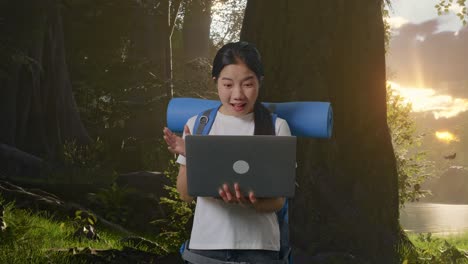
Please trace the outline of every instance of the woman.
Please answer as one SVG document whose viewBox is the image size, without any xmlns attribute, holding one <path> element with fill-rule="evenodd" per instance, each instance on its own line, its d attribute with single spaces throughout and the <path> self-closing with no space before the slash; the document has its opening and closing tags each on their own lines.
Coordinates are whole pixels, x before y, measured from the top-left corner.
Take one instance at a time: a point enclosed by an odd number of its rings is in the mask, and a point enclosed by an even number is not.
<svg viewBox="0 0 468 264">
<path fill-rule="evenodd" d="M 219 190 L 220 199 L 204 197 L 197 197 L 195 213 L 190 242 L 190 251 L 200 255 L 224 261 L 257 263 L 278 260 L 279 256 L 280 242 L 278 221 L 275 212 L 281 209 L 285 201 L 284 197 L 270 198 L 257 198 L 253 192 L 249 193 L 248 197 L 244 197 L 240 191 L 242 187 L 237 184 L 230 186 L 224 184 Z M 218 51 L 213 62 L 212 76 L 217 88 L 221 104 L 209 134 L 213 135 L 271 135 L 290 136 L 290 130 L 286 121 L 278 117 L 273 125 L 271 114 L 257 99 L 264 75 L 259 52 L 252 44 L 245 42 L 228 43 Z M 177 161 L 180 165 L 177 181 L 177 188 L 183 201 L 191 202 L 194 198 L 188 195 L 187 188 L 185 151 L 184 136 L 191 134 L 196 120 L 195 116 L 190 118 L 184 128 L 184 134 L 182 138 L 173 134 L 168 128 L 164 128 L 164 137 L 170 151 L 179 155 Z"/>
</svg>

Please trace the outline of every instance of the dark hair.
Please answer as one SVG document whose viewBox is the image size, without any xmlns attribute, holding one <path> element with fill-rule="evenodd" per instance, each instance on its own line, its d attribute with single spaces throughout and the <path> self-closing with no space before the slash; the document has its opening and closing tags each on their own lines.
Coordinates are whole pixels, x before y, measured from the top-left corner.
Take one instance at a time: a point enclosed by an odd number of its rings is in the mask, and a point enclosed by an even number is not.
<svg viewBox="0 0 468 264">
<path fill-rule="evenodd" d="M 264 75 L 263 63 L 262 65 L 260 54 L 254 45 L 244 41 L 239 41 L 241 42 L 228 43 L 218 50 L 213 62 L 212 77 L 217 81 L 222 70 L 227 65 L 243 63 L 253 72 L 254 72 L 261 86 Z M 271 112 L 257 100 L 254 105 L 254 116 L 255 128 L 254 135 L 275 135 L 275 128 L 272 122 Z"/>
</svg>

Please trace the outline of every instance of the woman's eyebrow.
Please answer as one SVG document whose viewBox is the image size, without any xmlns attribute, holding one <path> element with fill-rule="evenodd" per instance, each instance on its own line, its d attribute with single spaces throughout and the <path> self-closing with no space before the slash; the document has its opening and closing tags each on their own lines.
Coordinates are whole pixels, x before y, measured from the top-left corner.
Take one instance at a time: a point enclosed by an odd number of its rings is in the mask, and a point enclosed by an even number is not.
<svg viewBox="0 0 468 264">
<path fill-rule="evenodd" d="M 249 76 L 241 80 L 241 82 L 242 82 L 256 78 L 252 75 L 250 76 Z"/>
<path fill-rule="evenodd" d="M 256 77 L 252 75 L 250 76 L 248 76 L 241 80 L 241 82 L 242 82 L 253 79 Z M 233 80 L 233 79 L 226 77 L 222 77 L 219 79 L 224 80 L 234 81 Z"/>
</svg>

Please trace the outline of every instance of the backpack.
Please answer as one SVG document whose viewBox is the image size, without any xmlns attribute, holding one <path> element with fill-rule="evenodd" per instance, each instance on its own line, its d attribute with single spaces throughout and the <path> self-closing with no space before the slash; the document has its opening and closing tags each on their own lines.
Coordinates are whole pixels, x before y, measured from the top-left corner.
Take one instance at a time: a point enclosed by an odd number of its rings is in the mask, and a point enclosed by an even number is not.
<svg viewBox="0 0 468 264">
<path fill-rule="evenodd" d="M 289 242 L 289 229 L 288 206 L 288 201 L 286 198 L 285 203 L 280 211 L 276 212 L 277 217 L 280 231 L 280 246 L 279 259 L 278 264 L 293 264 L 292 257 L 291 248 Z M 214 122 L 216 115 L 218 111 L 219 107 L 206 110 L 198 115 L 194 125 L 193 134 L 196 135 L 208 135 Z M 196 259 L 202 262 L 199 263 L 216 263 L 216 261 L 206 260 L 204 256 L 201 256 L 197 254 L 191 253 L 188 247 L 189 241 L 184 242 L 180 249 L 180 253 L 185 260 L 192 260 Z M 277 115 L 272 112 L 272 117 L 273 127 L 275 127 Z M 222 260 L 217 263 L 224 263 Z"/>
</svg>

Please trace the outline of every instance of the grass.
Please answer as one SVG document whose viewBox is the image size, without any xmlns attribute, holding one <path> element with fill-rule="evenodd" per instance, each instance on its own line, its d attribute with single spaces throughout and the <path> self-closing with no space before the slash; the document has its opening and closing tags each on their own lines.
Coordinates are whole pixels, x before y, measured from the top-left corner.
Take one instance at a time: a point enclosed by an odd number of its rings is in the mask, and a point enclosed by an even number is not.
<svg viewBox="0 0 468 264">
<path fill-rule="evenodd" d="M 60 254 L 56 252 L 77 249 L 89 248 L 101 250 L 112 249 L 120 250 L 127 246 L 133 247 L 132 245 L 124 244 L 119 241 L 124 235 L 109 231 L 98 229 L 100 240 L 95 241 L 91 240 L 74 238 L 73 235 L 77 227 L 76 222 L 72 219 L 65 221 L 58 220 L 46 213 L 34 213 L 28 210 L 17 209 L 10 203 L 5 205 L 4 219 L 7 224 L 7 229 L 0 232 L 0 263 L 9 263 L 13 264 L 20 263 L 79 263 L 80 260 L 68 258 L 69 254 Z M 403 264 L 451 264 L 468 263 L 468 233 L 447 236 L 433 235 L 429 233 L 421 234 L 408 233 L 408 237 L 417 249 L 417 255 L 408 256 Z M 140 248 L 145 251 L 148 249 Z M 0 204 L 2 203 L 0 196 Z"/>
<path fill-rule="evenodd" d="M 98 232 L 100 239 L 96 241 L 85 239 L 76 239 L 73 235 L 77 227 L 74 223 L 72 218 L 70 221 L 60 221 L 56 220 L 51 216 L 44 213 L 36 213 L 26 210 L 15 209 L 12 203 L 5 204 L 4 220 L 7 224 L 7 229 L 0 232 L 0 263 L 69 263 L 66 254 L 56 254 L 60 250 L 65 251 L 75 248 L 112 249 L 122 249 L 124 245 L 119 241 L 121 237 L 119 234 L 104 231 Z"/>
<path fill-rule="evenodd" d="M 417 249 L 418 256 L 408 256 L 406 264 L 411 264 L 415 263 L 420 264 L 455 264 L 464 263 L 468 264 L 468 233 L 453 235 L 433 235 L 430 233 L 424 233 L 420 234 L 410 233 L 408 236 L 410 240 Z"/>
<path fill-rule="evenodd" d="M 449 235 L 434 235 L 429 233 L 423 234 L 416 234 L 412 233 L 408 235 L 413 244 L 418 247 L 423 248 L 427 247 L 431 245 L 441 243 L 441 241 L 446 241 L 451 244 L 455 246 L 461 250 L 468 250 L 468 232 L 464 233 Z"/>
</svg>

